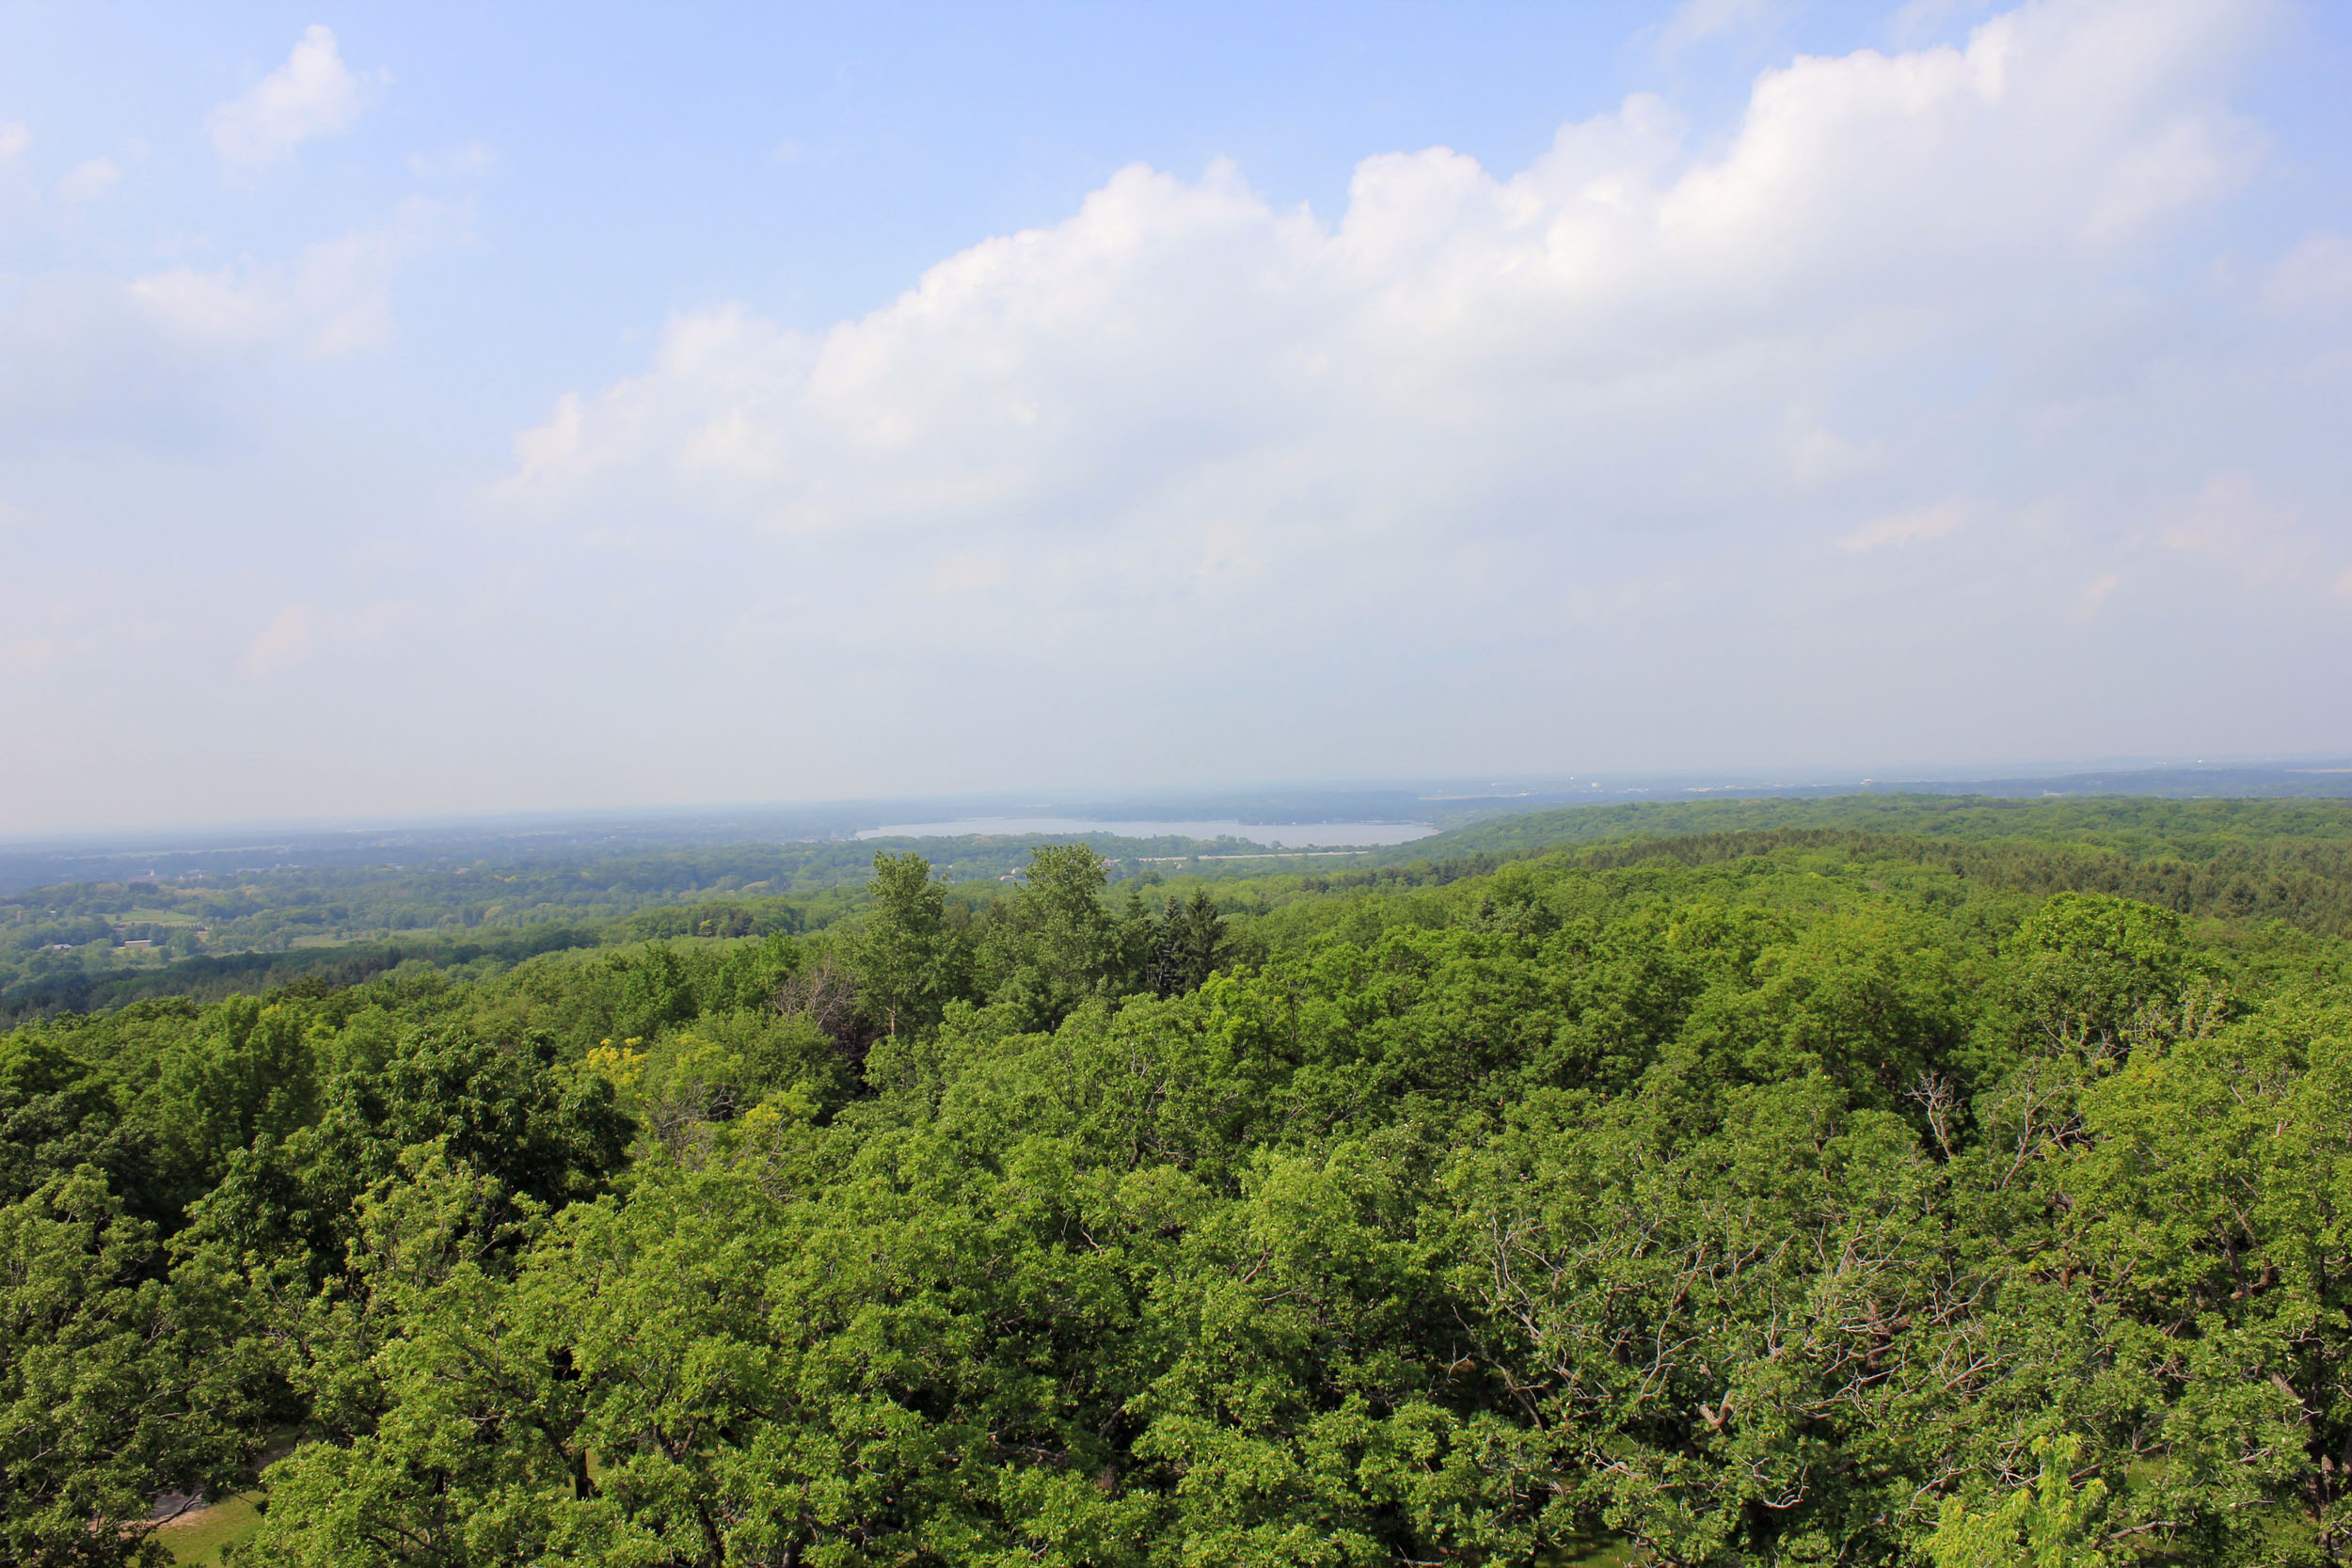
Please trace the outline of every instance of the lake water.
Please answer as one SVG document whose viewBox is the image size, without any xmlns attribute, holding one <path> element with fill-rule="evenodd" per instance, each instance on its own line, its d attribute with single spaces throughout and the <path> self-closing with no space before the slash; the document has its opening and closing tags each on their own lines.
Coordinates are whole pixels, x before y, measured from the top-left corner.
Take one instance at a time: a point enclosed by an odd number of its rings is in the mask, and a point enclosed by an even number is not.
<svg viewBox="0 0 2352 1568">
<path fill-rule="evenodd" d="M 1438 831 L 1428 823 L 1338 822 L 1282 824 L 1244 823 L 1237 820 L 1117 821 L 1057 816 L 970 818 L 941 822 L 896 824 L 859 831 L 855 838 L 1098 834 L 1135 838 L 1181 837 L 1202 840 L 1231 837 L 1283 848 L 1352 847 L 1397 845 L 1427 836 Z"/>
</svg>

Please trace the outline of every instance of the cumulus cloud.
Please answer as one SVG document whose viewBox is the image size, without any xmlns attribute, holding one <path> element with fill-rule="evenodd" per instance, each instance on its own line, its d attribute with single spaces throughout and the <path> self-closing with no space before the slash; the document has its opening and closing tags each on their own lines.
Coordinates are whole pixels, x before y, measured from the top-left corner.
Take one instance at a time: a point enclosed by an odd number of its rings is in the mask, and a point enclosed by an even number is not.
<svg viewBox="0 0 2352 1568">
<path fill-rule="evenodd" d="M 931 580 L 962 580 L 939 563 L 982 541 L 1050 562 L 1020 593 L 1162 601 L 1167 584 L 1244 593 L 1387 559 L 1391 592 L 1493 592 L 1470 546 L 1530 546 L 1548 565 L 1502 590 L 1541 614 L 1576 580 L 1637 565 L 1646 541 L 1726 524 L 1810 531 L 1806 501 L 1913 462 L 1934 399 L 1883 390 L 2005 332 L 2040 333 L 2046 301 L 2095 293 L 2117 250 L 2245 172 L 2214 150 L 2249 144 L 2207 84 L 2239 40 L 2242 10 L 2178 0 L 2164 5 L 2036 7 L 1992 19 L 1963 46 L 1800 60 L 1759 77 L 1742 122 L 1718 153 L 1647 97 L 1564 130 L 1533 167 L 1504 178 L 1445 148 L 1365 160 L 1337 222 L 1268 203 L 1229 165 L 1193 180 L 1132 166 L 1054 227 L 990 240 L 940 263 L 889 307 L 818 333 L 795 332 L 734 304 L 679 315 L 644 372 L 559 406 L 520 438 L 504 499 L 556 515 L 656 511 L 869 551 L 878 570 L 920 558 Z M 1855 549 L 1948 531 L 1937 502 L 1899 506 L 1849 540 Z M 1409 563 L 1443 556 L 1435 578 Z"/>
<path fill-rule="evenodd" d="M 22 154 L 32 142 L 30 128 L 20 122 L 0 122 L 0 162 L 10 161 Z"/>
<path fill-rule="evenodd" d="M 248 679 L 258 679 L 305 657 L 311 650 L 313 639 L 312 614 L 309 607 L 298 603 L 286 606 L 255 635 L 237 668 L 240 674 Z"/>
<path fill-rule="evenodd" d="M 2161 543 L 2171 548 L 2224 555 L 2237 555 L 2272 550 L 2280 541 L 2293 536 L 2297 518 L 2293 511 L 2267 499 L 2254 477 L 2244 473 L 2213 474 L 2197 496 L 2179 508 L 2175 516 L 2160 532 Z"/>
<path fill-rule="evenodd" d="M 730 303 L 677 314 L 639 372 L 565 396 L 516 446 L 494 506 L 633 563 L 632 607 L 675 592 L 751 667 L 821 644 L 856 670 L 855 704 L 898 704 L 953 729 L 1028 690 L 1083 704 L 1146 756 L 1186 712 L 1216 732 L 1230 774 L 1280 775 L 1273 754 L 1302 747 L 1336 770 L 1401 765 L 1375 736 L 1396 712 L 1456 755 L 1575 729 L 1661 761 L 1804 750 L 1844 720 L 1792 718 L 1791 704 L 1913 715 L 1912 754 L 1945 748 L 1970 705 L 1992 726 L 1998 679 L 1920 705 L 1899 683 L 1932 681 L 1964 645 L 2074 670 L 2093 612 L 2217 614 L 2230 594 L 2265 594 L 2281 627 L 2326 596 L 2273 571 L 2274 550 L 2171 544 L 2236 514 L 2206 491 L 2233 442 L 2259 441 L 2273 372 L 2244 364 L 2185 372 L 2182 355 L 2302 352 L 2293 344 L 2197 342 L 2160 290 L 2210 288 L 2173 254 L 2186 215 L 2214 211 L 2258 166 L 2264 143 L 2224 96 L 2261 14 L 2218 2 L 2078 0 L 1991 15 L 1958 44 L 1799 59 L 1762 73 L 1729 134 L 1692 127 L 1650 96 L 1567 126 L 1528 168 L 1498 172 L 1444 147 L 1366 158 L 1333 215 L 1271 202 L 1228 164 L 1193 178 L 1130 166 L 1050 227 L 989 239 L 941 261 L 882 309 L 810 332 Z M 2052 711 L 2045 750 L 2094 750 Z M 1182 695 L 1159 673 L 1172 648 L 1186 648 Z M 1079 736 L 1040 770 L 1089 766 Z M 1159 721 L 1121 718 L 1144 691 Z M 2320 474 L 2265 474 L 2288 493 Z M 1315 698 L 1283 706 L 1264 681 Z"/>
<path fill-rule="evenodd" d="M 2264 283 L 2264 299 L 2270 308 L 2281 313 L 2337 310 L 2352 305 L 2352 238 L 2334 234 L 2314 235 L 2295 246 L 2269 268 Z"/>
<path fill-rule="evenodd" d="M 264 165 L 286 157 L 304 141 L 346 131 L 358 119 L 387 77 L 382 73 L 357 76 L 344 66 L 334 34 L 326 26 L 313 24 L 294 45 L 286 62 L 241 97 L 216 106 L 208 118 L 207 128 L 218 155 L 233 166 Z"/>
<path fill-rule="evenodd" d="M 63 201 L 77 204 L 96 199 L 110 190 L 119 182 L 121 170 L 110 158 L 99 157 L 80 163 L 57 182 L 56 193 Z"/>
<path fill-rule="evenodd" d="M 1879 517 L 1838 541 L 1848 550 L 1863 551 L 1940 538 L 1960 527 L 1965 515 L 1958 505 L 1948 503 Z"/>
<path fill-rule="evenodd" d="M 2163 547 L 2228 567 L 2250 581 L 2270 585 L 2274 590 L 2324 578 L 2344 551 L 2347 535 L 2341 501 L 2335 504 L 2336 515 L 2317 527 L 2300 507 L 2271 493 L 2256 476 L 2242 472 L 2214 473 L 2199 492 L 2172 505 L 2156 536 Z"/>
<path fill-rule="evenodd" d="M 11 563 L 51 550 L 128 626 L 230 708 L 187 708 L 190 741 L 255 733 L 217 715 L 304 704 L 337 734 L 302 744 L 389 801 L 460 801 L 439 759 L 457 734 L 484 759 L 465 788 L 544 800 L 846 795 L 1086 781 L 1125 784 L 1503 769 L 1893 762 L 2338 745 L 2352 642 L 2341 417 L 2352 359 L 2338 242 L 2322 233 L 2260 251 L 2242 233 L 2265 142 L 2229 103 L 2261 12 L 2217 0 L 2051 0 L 1999 13 L 1968 0 L 1919 23 L 1961 41 L 1784 61 L 1719 123 L 1641 95 L 1568 124 L 1523 168 L 1429 147 L 1366 158 L 1334 211 L 1268 199 L 1241 167 L 1120 170 L 1048 224 L 949 253 L 878 308 L 809 329 L 723 300 L 676 313 L 622 372 L 553 387 L 493 484 L 460 458 L 418 461 L 338 391 L 306 422 L 292 397 L 369 379 L 288 362 L 383 341 L 406 260 L 464 231 L 465 210 L 421 207 L 294 254 L 156 269 L 137 284 L 30 278 L 0 321 L 0 444 L 46 479 L 8 492 L 61 523 L 10 533 Z M 206 388 L 151 420 L 201 462 L 53 464 L 63 404 L 119 422 L 181 367 Z M 126 605 L 108 528 L 67 526 L 107 485 L 155 567 L 149 598 Z M 19 682 L 17 701 L 72 717 L 135 682 Z M 1 572 L 0 623 L 39 611 Z M 189 440 L 206 417 L 265 441 Z M 612 712 L 628 713 L 632 746 L 608 745 Z"/>
<path fill-rule="evenodd" d="M 317 356 L 330 356 L 382 345 L 391 337 L 390 283 L 401 266 L 421 254 L 463 236 L 465 209 L 410 198 L 389 221 L 308 245 L 285 267 L 172 268 L 134 280 L 128 289 L 147 316 L 178 342 L 207 348 L 247 348 L 281 341 L 298 341 Z"/>
<path fill-rule="evenodd" d="M 0 457 L 22 457 L 131 439 L 155 449 L 180 451 L 249 420 L 259 407 L 249 374 L 277 356 L 326 361 L 378 347 L 395 336 L 393 299 L 402 270 L 431 251 L 466 240 L 469 208 L 413 198 L 380 222 L 313 243 L 282 259 L 249 259 L 211 268 L 181 264 L 127 279 L 60 271 L 31 275 L 0 307 Z"/>
</svg>

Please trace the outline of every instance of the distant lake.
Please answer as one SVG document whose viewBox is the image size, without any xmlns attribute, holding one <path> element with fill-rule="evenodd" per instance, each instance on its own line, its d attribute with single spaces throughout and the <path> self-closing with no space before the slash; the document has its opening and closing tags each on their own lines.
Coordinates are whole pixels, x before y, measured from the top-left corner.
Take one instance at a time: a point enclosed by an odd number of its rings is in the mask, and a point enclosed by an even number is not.
<svg viewBox="0 0 2352 1568">
<path fill-rule="evenodd" d="M 1035 836 L 1093 834 L 1137 838 L 1180 837 L 1201 840 L 1231 837 L 1284 848 L 1375 847 L 1406 843 L 1434 833 L 1438 830 L 1427 823 L 1335 822 L 1290 824 L 1247 824 L 1237 820 L 1111 821 L 1069 817 L 972 817 L 951 821 L 888 825 L 857 832 L 856 839 L 890 837 L 948 837 L 973 835 Z"/>
</svg>

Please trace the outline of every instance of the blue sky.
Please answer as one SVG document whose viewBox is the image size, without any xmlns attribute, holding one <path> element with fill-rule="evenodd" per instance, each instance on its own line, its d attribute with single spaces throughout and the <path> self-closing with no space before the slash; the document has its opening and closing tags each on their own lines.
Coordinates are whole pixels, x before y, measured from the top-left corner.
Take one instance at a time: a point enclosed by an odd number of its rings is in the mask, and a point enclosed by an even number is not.
<svg viewBox="0 0 2352 1568">
<path fill-rule="evenodd" d="M 1671 6 L 193 8 L 18 5 L 0 11 L 0 833 L 129 823 L 1468 772 L 1907 763 L 2352 751 L 2352 533 L 2344 434 L 2352 356 L 2352 21 L 2342 8 L 2201 3 L 1860 6 L 1704 0 Z"/>
</svg>

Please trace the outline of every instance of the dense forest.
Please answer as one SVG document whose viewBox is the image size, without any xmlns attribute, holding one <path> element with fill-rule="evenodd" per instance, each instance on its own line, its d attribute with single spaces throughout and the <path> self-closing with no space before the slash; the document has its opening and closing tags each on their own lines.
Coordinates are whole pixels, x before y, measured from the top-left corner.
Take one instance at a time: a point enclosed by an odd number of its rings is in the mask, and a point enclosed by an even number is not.
<svg viewBox="0 0 2352 1568">
<path fill-rule="evenodd" d="M 537 951 L 417 952 L 368 976 L 316 968 L 257 994 L 151 996 L 98 1010 L 29 1009 L 0 1043 L 0 1558 L 76 1567 L 196 1555 L 177 1511 L 226 1520 L 235 1564 L 2326 1564 L 2352 1550 L 2352 804 L 2313 802 L 1867 801 L 1587 808 L 1492 823 L 1355 863 L 1257 876 L 1142 867 L 1079 844 L 1035 847 L 1018 879 L 946 879 L 914 852 L 881 852 L 861 885 L 722 890 L 607 911 Z"/>
<path fill-rule="evenodd" d="M 676 937 L 733 937 L 814 930 L 860 904 L 874 848 L 921 849 L 966 906 L 987 900 L 1019 877 L 1032 841 L 993 835 L 927 841 L 540 842 L 532 834 L 450 841 L 417 836 L 353 845 L 297 841 L 265 850 L 309 857 L 300 863 L 239 866 L 265 847 L 183 853 L 159 873 L 30 886 L 0 897 L 0 1022 L 176 994 L 210 1000 L 296 983 L 355 984 L 408 966 L 486 979 L 541 953 Z M 1279 856 L 1248 842 L 1092 837 L 1112 882 L 1214 878 L 1248 884 L 1227 897 L 1250 902 L 1295 888 L 1417 884 L 1476 874 L 1541 849 L 1604 844 L 1612 854 L 1690 853 L 1726 832 L 1836 833 L 1876 853 L 1961 857 L 1980 879 L 2004 866 L 2012 884 L 2108 890 L 2193 914 L 2219 911 L 2351 932 L 2352 800 L 2303 802 L 2107 798 L 2082 801 L 1883 794 L 1826 800 L 1777 799 L 1582 806 L 1477 820 L 1419 842 L 1348 855 Z"/>
</svg>

